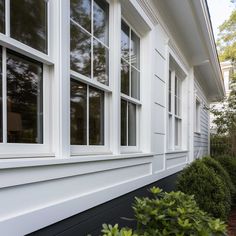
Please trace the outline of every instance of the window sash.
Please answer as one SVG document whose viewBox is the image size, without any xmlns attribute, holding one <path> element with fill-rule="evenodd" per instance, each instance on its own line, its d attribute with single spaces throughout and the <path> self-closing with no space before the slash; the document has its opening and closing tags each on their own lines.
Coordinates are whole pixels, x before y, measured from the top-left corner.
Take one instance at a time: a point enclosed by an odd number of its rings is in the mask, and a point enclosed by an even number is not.
<svg viewBox="0 0 236 236">
<path fill-rule="evenodd" d="M 94 63 L 96 62 L 95 57 L 94 42 L 99 42 L 97 43 L 102 45 L 101 46 L 105 48 L 105 51 L 108 55 L 108 63 L 106 60 L 105 66 L 106 74 L 107 78 L 104 83 L 100 81 L 100 83 L 108 87 L 110 86 L 110 55 L 110 46 L 109 48 L 110 42 L 110 23 L 109 25 L 110 17 L 110 4 L 105 0 L 103 1 L 109 4 L 108 8 L 108 31 L 106 34 L 108 38 L 107 41 L 108 45 L 103 42 L 94 35 L 94 13 L 93 15 L 94 1 L 96 0 L 91 0 L 91 16 L 90 14 L 91 20 L 91 32 L 90 32 L 73 19 L 71 15 L 70 18 L 70 24 L 72 23 L 76 25 L 76 26 L 87 34 L 90 38 L 91 43 L 90 50 L 90 76 L 87 76 L 75 70 L 71 69 L 74 73 L 74 75 L 77 74 L 78 78 L 84 78 L 89 79 L 96 84 L 97 81 L 99 84 L 99 80 L 95 78 L 94 69 L 95 65 Z M 103 57 L 107 59 L 107 56 Z"/>
<path fill-rule="evenodd" d="M 52 137 L 52 126 L 50 121 L 51 113 L 51 102 L 50 89 L 51 85 L 50 76 L 50 70 L 47 65 L 43 64 L 43 76 L 42 74 L 43 84 L 42 88 L 43 94 L 42 104 L 43 108 L 43 119 L 42 121 L 43 125 L 42 127 L 43 143 L 7 143 L 7 67 L 6 63 L 7 55 L 7 50 L 4 46 L 2 49 L 3 54 L 2 67 L 3 65 L 2 76 L 2 83 L 3 89 L 2 87 L 3 94 L 2 98 L 3 106 L 3 141 L 4 142 L 0 143 L 1 151 L 0 158 L 20 157 L 49 156 L 53 156 L 52 147 L 50 144 L 50 141 Z M 19 55 L 20 58 L 25 56 L 23 55 Z"/>
</svg>

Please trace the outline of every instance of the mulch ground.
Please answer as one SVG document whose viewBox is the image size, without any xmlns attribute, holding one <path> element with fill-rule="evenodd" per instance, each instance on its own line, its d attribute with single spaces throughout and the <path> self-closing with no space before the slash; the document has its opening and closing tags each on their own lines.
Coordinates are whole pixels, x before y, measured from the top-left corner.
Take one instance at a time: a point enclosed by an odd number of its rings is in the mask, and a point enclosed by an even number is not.
<svg viewBox="0 0 236 236">
<path fill-rule="evenodd" d="M 236 208 L 235 208 L 231 211 L 228 221 L 228 236 L 236 236 Z"/>
</svg>

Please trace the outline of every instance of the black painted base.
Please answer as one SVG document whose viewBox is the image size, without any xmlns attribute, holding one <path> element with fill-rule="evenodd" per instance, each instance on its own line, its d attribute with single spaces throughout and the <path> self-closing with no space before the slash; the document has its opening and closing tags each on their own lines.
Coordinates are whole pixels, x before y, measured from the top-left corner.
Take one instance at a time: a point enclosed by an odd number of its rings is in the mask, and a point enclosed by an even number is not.
<svg viewBox="0 0 236 236">
<path fill-rule="evenodd" d="M 54 235 L 61 236 L 86 236 L 89 234 L 93 236 L 101 235 L 101 228 L 103 223 L 111 224 L 113 225 L 118 223 L 120 227 L 126 226 L 131 228 L 135 228 L 135 222 L 124 219 L 121 217 L 129 218 L 133 218 L 132 204 L 134 201 L 135 196 L 141 197 L 142 196 L 147 196 L 150 194 L 147 190 L 153 186 L 157 186 L 161 188 L 165 191 L 171 191 L 175 189 L 176 183 L 176 178 L 178 173 L 167 177 L 149 185 L 143 187 L 134 191 L 117 198 L 81 213 L 37 231 L 28 235 L 33 236 L 50 236 Z"/>
</svg>

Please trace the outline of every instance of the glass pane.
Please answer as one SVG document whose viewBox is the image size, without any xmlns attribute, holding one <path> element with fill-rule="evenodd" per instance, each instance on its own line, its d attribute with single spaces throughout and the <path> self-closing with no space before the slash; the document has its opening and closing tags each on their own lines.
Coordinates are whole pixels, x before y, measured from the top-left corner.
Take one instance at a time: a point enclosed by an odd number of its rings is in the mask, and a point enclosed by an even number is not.
<svg viewBox="0 0 236 236">
<path fill-rule="evenodd" d="M 74 145 L 86 145 L 87 143 L 87 87 L 85 84 L 78 82 L 74 80 L 71 80 L 71 97 L 70 101 L 71 107 L 70 106 L 71 124 L 71 144 Z"/>
<path fill-rule="evenodd" d="M 140 74 L 137 70 L 132 67 L 131 76 L 131 95 L 133 98 L 140 99 Z"/>
<path fill-rule="evenodd" d="M 81 74 L 90 78 L 91 76 L 91 38 L 89 34 L 88 34 L 77 26 L 72 22 L 71 23 L 71 30 L 70 53 L 70 57 L 71 69 Z"/>
<path fill-rule="evenodd" d="M 132 31 L 131 32 L 131 61 L 132 65 L 139 69 L 140 67 L 140 40 L 138 36 Z"/>
<path fill-rule="evenodd" d="M 176 76 L 175 79 L 175 96 L 178 96 L 178 80 Z"/>
<path fill-rule="evenodd" d="M 91 0 L 71 0 L 70 3 L 70 14 L 72 19 L 79 24 L 85 29 L 89 32 L 91 32 Z"/>
<path fill-rule="evenodd" d="M 181 120 L 177 118 L 175 118 L 175 146 L 180 146 L 181 144 Z"/>
<path fill-rule="evenodd" d="M 31 60 L 24 57 L 19 56 L 9 51 L 7 54 L 7 139 L 8 143 L 43 143 L 43 68 L 42 64 Z"/>
<path fill-rule="evenodd" d="M 125 94 L 129 95 L 129 67 L 130 69 L 129 64 L 127 64 L 122 58 L 121 60 L 121 92 Z"/>
<path fill-rule="evenodd" d="M 121 100 L 121 145 L 123 146 L 127 146 L 127 102 L 123 100 Z"/>
<path fill-rule="evenodd" d="M 128 103 L 128 145 L 131 146 L 136 146 L 136 105 L 131 103 Z"/>
<path fill-rule="evenodd" d="M 3 140 L 3 113 L 2 108 L 3 110 L 2 103 L 2 49 L 0 46 L 0 142 L 4 141 Z"/>
<path fill-rule="evenodd" d="M 25 44 L 45 53 L 47 53 L 47 0 L 37 0 L 39 1 L 31 0 L 11 0 L 10 3 L 10 27 L 11 31 L 10 33 L 11 37 Z"/>
<path fill-rule="evenodd" d="M 1 33 L 5 33 L 5 0 L 0 0 L 0 31 Z"/>
<path fill-rule="evenodd" d="M 178 99 L 176 95 L 175 98 L 175 115 L 178 115 L 179 111 L 178 110 Z"/>
<path fill-rule="evenodd" d="M 168 147 L 171 148 L 172 146 L 172 115 L 169 115 L 168 124 Z"/>
<path fill-rule="evenodd" d="M 129 51 L 130 45 L 129 45 L 130 43 L 129 28 L 127 24 L 122 20 L 121 25 L 121 56 L 127 60 L 128 62 L 129 60 Z"/>
<path fill-rule="evenodd" d="M 109 5 L 106 1 L 102 0 L 96 0 L 94 1 L 93 10 L 93 14 L 94 32 L 94 36 L 104 43 L 104 44 L 108 45 L 109 37 L 108 33 L 109 25 Z"/>
<path fill-rule="evenodd" d="M 93 60 L 93 75 L 95 79 L 101 83 L 106 84 L 104 85 L 109 85 L 108 74 L 109 76 L 109 50 L 104 46 L 96 40 L 94 38 L 94 46 L 93 51 L 94 55 Z"/>
<path fill-rule="evenodd" d="M 101 91 L 97 89 L 89 87 L 89 144 L 92 145 L 104 145 L 104 92 Z"/>
</svg>

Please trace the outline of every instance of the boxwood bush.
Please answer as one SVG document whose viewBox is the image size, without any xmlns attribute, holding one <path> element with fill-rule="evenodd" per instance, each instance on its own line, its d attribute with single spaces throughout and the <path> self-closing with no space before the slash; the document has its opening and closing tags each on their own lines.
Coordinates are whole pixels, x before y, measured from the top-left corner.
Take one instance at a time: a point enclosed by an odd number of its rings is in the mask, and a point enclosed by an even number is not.
<svg viewBox="0 0 236 236">
<path fill-rule="evenodd" d="M 103 225 L 103 231 L 102 229 L 103 236 L 174 236 L 178 235 L 185 236 L 201 236 L 226 235 L 226 227 L 224 223 L 218 219 L 215 219 L 211 217 L 206 213 L 199 209 L 196 202 L 193 197 L 180 192 L 163 193 L 159 188 L 153 187 L 151 191 L 154 197 L 150 198 L 136 198 L 133 209 L 135 213 L 135 217 L 137 221 L 137 229 L 133 231 L 134 230 L 123 228 L 119 229 L 118 225 L 113 226 L 109 225 Z"/>
<path fill-rule="evenodd" d="M 231 201 L 234 198 L 236 189 L 233 183 L 232 182 L 230 177 L 228 173 L 222 165 L 217 161 L 211 157 L 204 157 L 202 160 L 205 165 L 209 168 L 213 170 L 225 183 L 227 187 L 227 195 L 230 194 L 231 196 Z M 231 202 L 230 203 L 231 205 Z"/>
<path fill-rule="evenodd" d="M 188 166 L 184 169 L 178 177 L 177 182 L 177 189 L 187 194 L 194 195 L 196 201 L 201 209 L 211 214 L 212 216 L 226 220 L 229 213 L 231 205 L 230 206 L 231 197 L 228 190 L 227 186 L 220 176 L 216 174 L 216 172 L 211 168 L 207 167 L 202 160 L 197 160 L 193 162 Z"/>
<path fill-rule="evenodd" d="M 225 169 L 229 175 L 233 184 L 235 187 L 236 189 L 236 157 L 228 156 L 219 156 L 214 158 L 223 166 L 224 170 Z"/>
</svg>

